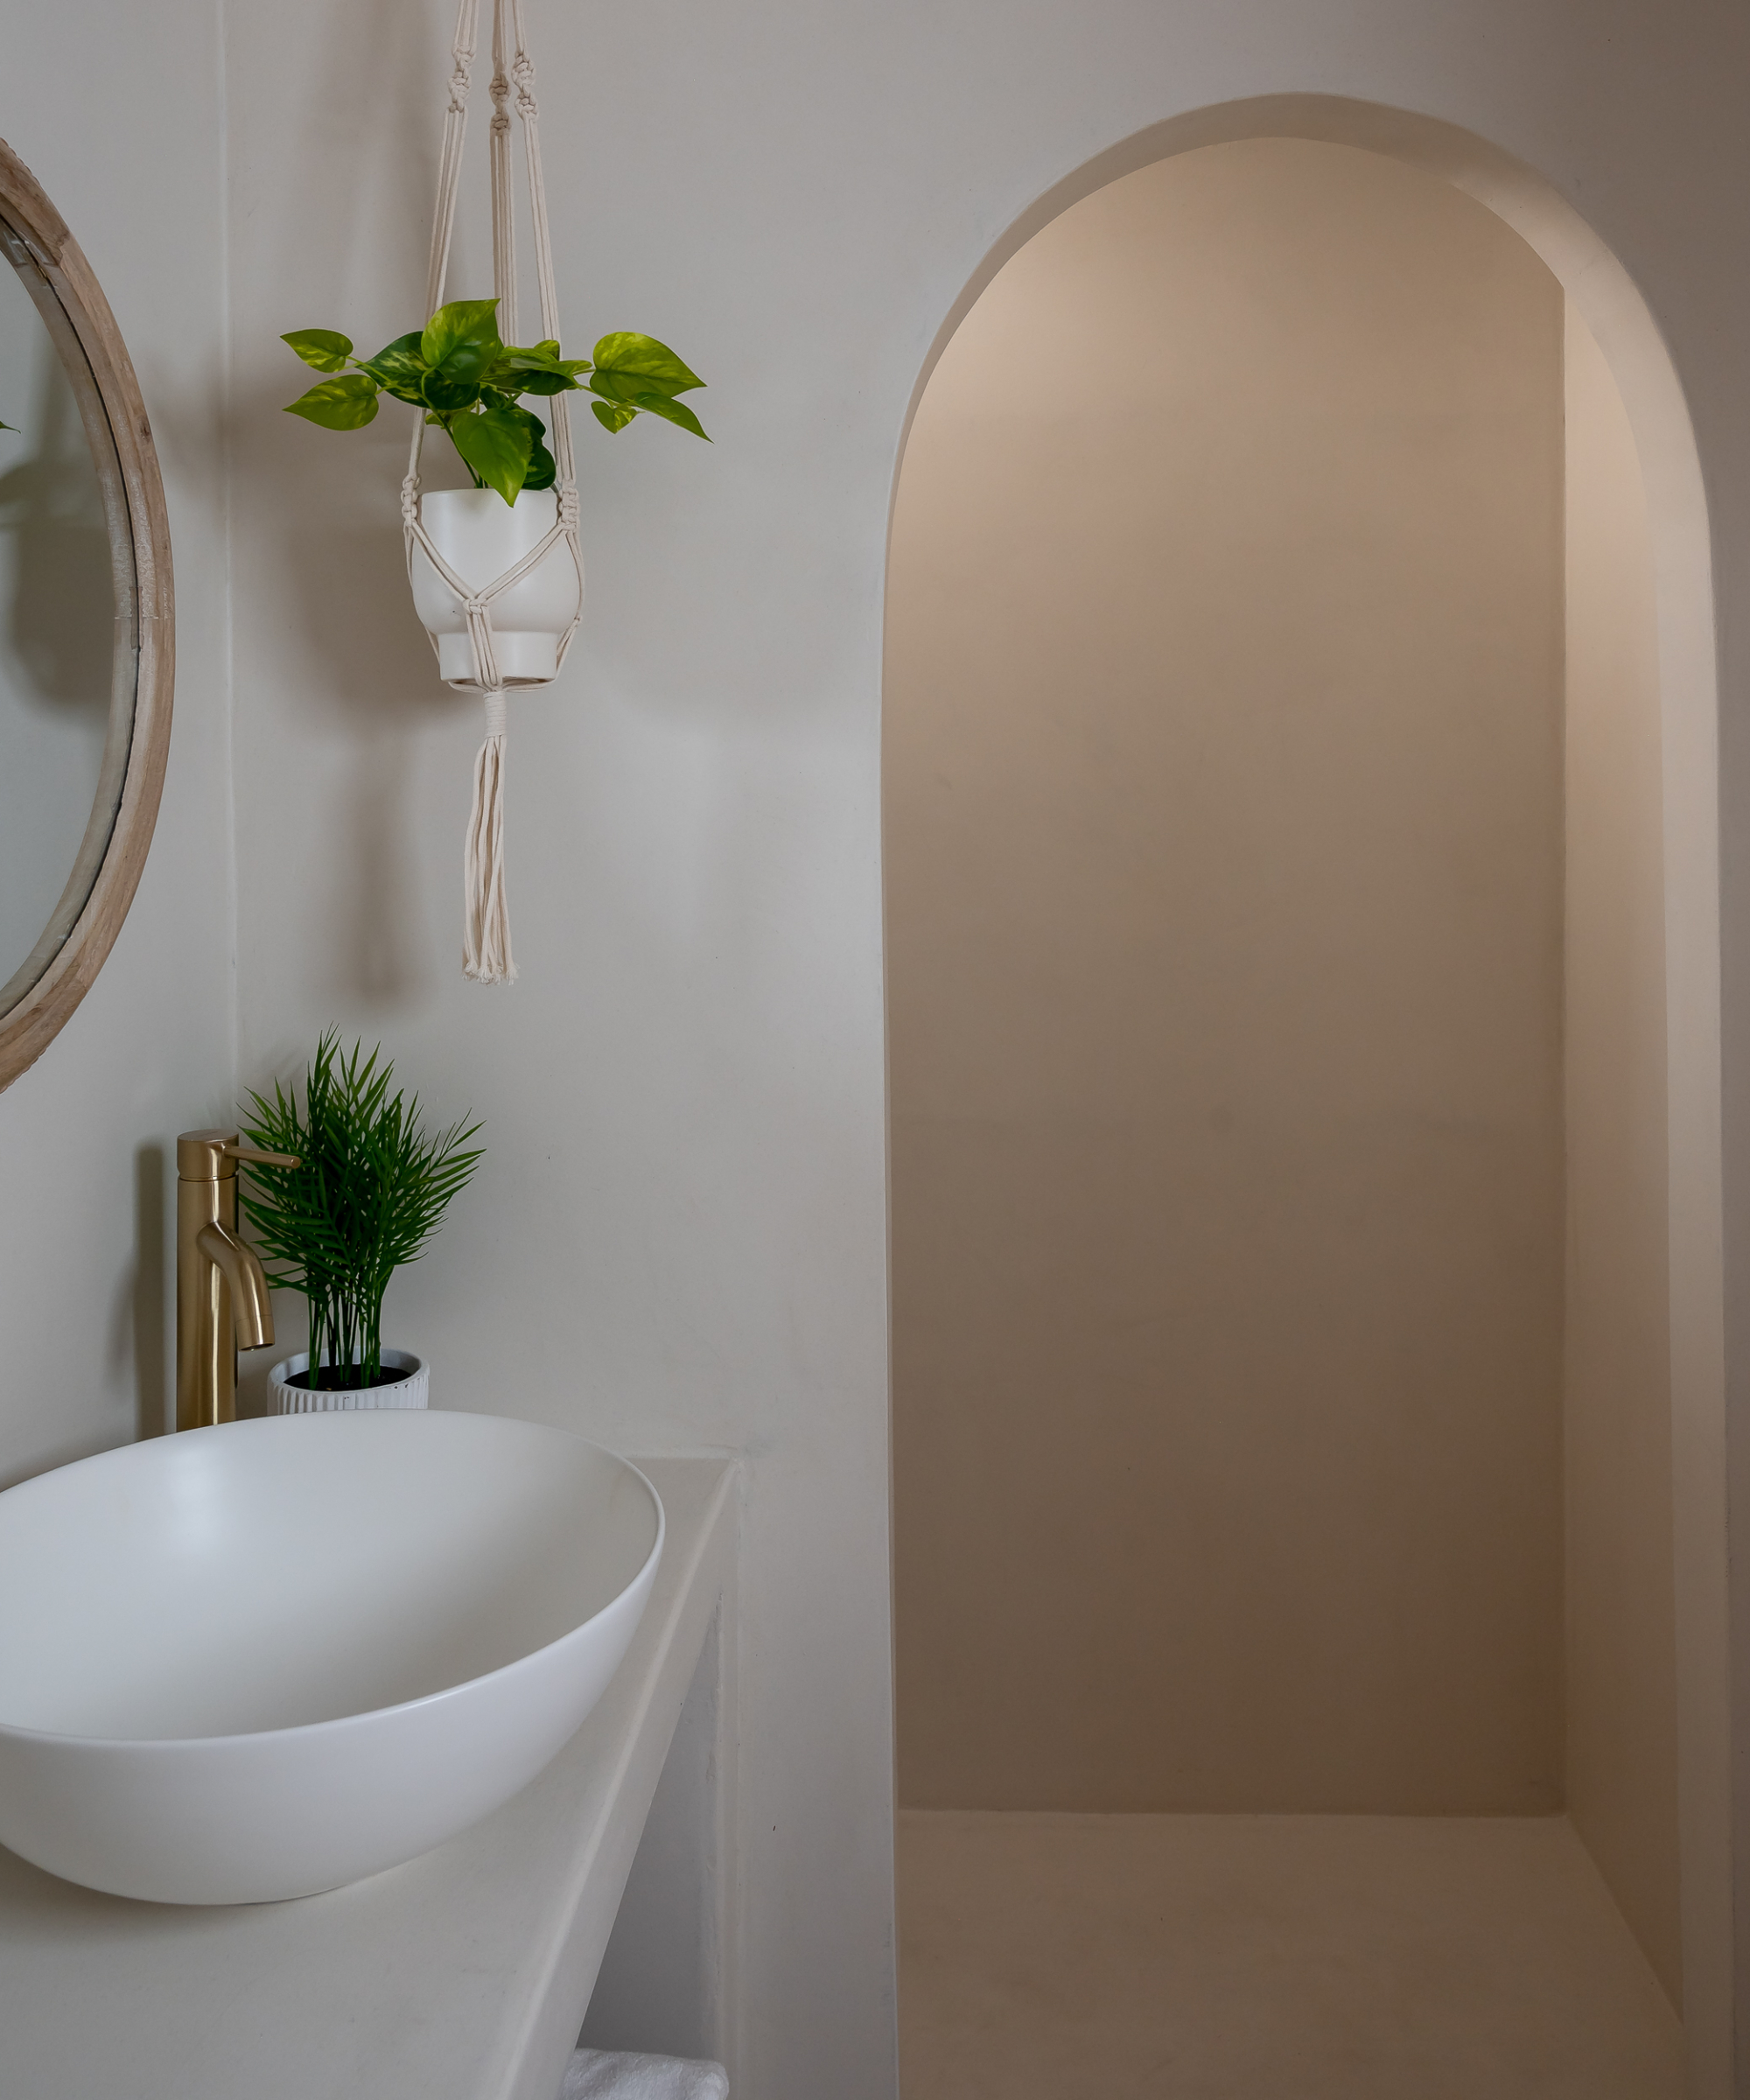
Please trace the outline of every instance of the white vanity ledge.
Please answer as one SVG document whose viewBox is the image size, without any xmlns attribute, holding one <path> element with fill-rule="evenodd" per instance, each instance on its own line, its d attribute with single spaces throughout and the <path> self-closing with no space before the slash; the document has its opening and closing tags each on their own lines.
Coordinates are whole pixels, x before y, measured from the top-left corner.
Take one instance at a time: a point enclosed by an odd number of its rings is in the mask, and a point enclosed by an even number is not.
<svg viewBox="0 0 1750 2100">
<path fill-rule="evenodd" d="M 426 1856 L 346 1889 L 282 1904 L 214 1909 L 144 1905 L 62 1883 L 0 1849 L 0 2093 L 8 2100 L 553 2100 L 580 2026 L 671 1738 L 732 1565 L 733 1465 L 715 1458 L 639 1459 L 664 1502 L 668 1528 L 663 1561 L 645 1618 L 613 1682 L 577 1736 L 538 1779 L 491 1818 Z"/>
</svg>

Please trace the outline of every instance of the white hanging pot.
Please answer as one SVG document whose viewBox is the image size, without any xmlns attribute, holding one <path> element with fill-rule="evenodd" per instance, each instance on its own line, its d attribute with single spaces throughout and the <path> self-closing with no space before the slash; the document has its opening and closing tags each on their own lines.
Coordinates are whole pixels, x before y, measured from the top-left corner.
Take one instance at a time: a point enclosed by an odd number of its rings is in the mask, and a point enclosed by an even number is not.
<svg viewBox="0 0 1750 2100">
<path fill-rule="evenodd" d="M 551 489 L 521 492 L 513 506 L 491 489 L 431 491 L 420 495 L 420 522 L 445 564 L 477 598 L 514 567 L 552 530 L 558 514 L 556 494 Z M 502 686 L 542 685 L 556 677 L 561 645 L 579 616 L 582 601 L 582 571 L 569 539 L 559 536 L 529 571 L 488 600 L 492 641 Z M 472 640 L 463 601 L 415 538 L 409 548 L 409 568 L 416 612 L 437 645 L 440 675 L 451 685 L 472 689 L 479 684 Z"/>
<path fill-rule="evenodd" d="M 308 1371 L 308 1353 L 299 1353 L 272 1367 L 269 1376 L 270 1392 L 278 1414 L 392 1409 L 426 1409 L 429 1404 L 429 1365 L 416 1354 L 386 1348 L 379 1354 L 383 1370 L 402 1372 L 403 1376 L 376 1386 L 351 1389 L 314 1389 L 291 1382 Z"/>
</svg>

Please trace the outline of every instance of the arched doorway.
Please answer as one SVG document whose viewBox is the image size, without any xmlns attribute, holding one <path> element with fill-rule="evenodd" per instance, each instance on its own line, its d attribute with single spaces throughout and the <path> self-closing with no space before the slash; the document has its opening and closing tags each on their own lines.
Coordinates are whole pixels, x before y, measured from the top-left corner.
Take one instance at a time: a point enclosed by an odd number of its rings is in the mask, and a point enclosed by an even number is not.
<svg viewBox="0 0 1750 2100">
<path fill-rule="evenodd" d="M 1717 978 L 1713 871 L 1711 619 L 1701 494 L 1686 418 L 1649 318 L 1608 257 L 1534 178 L 1497 162 L 1475 141 L 1382 111 L 1301 100 L 1207 113 L 1124 149 L 1047 200 L 1003 243 L 957 310 L 954 323 L 1032 233 L 1114 178 L 1198 145 L 1244 137 L 1287 136 L 1359 145 L 1420 166 L 1480 198 L 1537 248 L 1603 352 L 1632 422 L 1646 483 L 1646 521 L 1657 582 L 1657 676 L 1663 727 L 1665 918 L 1676 932 L 1663 957 L 1669 1025 L 1670 1182 L 1671 1417 L 1679 1517 L 1675 1576 L 1684 1871 L 1683 1987 L 1691 2049 L 1705 2091 L 1708 2063 L 1723 2064 L 1727 1969 L 1726 1821 L 1723 1792 L 1723 1535 L 1719 1512 Z M 904 1138 L 895 1120 L 896 1410 L 902 1418 L 906 1359 Z M 906 1734 L 906 1488 L 902 1458 L 897 1483 L 902 1746 Z M 1065 351 L 1066 387 L 1098 385 L 1099 358 L 1074 341 Z M 1060 746 L 1031 784 L 1036 817 L 1048 823 Z M 1111 1539 L 1091 1538 L 1081 1511 L 1077 1530 L 1085 1551 L 1110 1552 Z M 1100 1761 L 1099 1716 L 1088 1732 L 1093 1763 Z M 1052 1656 L 1039 1656 L 1040 1684 L 1052 1683 Z M 906 996 L 896 955 L 892 976 L 896 1002 Z M 1519 1463 L 1500 1451 L 1482 1468 Z M 1206 1803 L 1226 1810 L 1246 1805 L 1238 1798 Z M 1365 1810 L 1366 1797 L 1326 1803 Z M 1102 1629 L 1093 1624 L 1086 1639 L 1097 1651 Z M 978 790 L 962 773 L 956 791 Z M 976 1474 L 977 1449 L 961 1454 Z M 890 832 L 890 888 L 897 850 Z M 1292 1704 L 1265 1720 L 1292 1719 Z M 1135 1166 L 1118 1161 L 1118 1182 Z"/>
</svg>

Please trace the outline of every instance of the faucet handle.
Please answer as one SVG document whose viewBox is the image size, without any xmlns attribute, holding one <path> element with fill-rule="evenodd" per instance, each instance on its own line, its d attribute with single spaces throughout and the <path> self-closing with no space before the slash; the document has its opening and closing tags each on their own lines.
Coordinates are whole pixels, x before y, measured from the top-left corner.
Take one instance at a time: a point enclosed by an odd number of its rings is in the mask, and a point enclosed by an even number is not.
<svg viewBox="0 0 1750 2100">
<path fill-rule="evenodd" d="M 235 1162 L 292 1168 L 302 1165 L 302 1160 L 293 1155 L 264 1152 L 242 1144 L 235 1126 L 183 1132 L 178 1136 L 177 1147 L 178 1173 L 181 1180 L 207 1182 L 234 1178 Z"/>
<path fill-rule="evenodd" d="M 217 1148 L 224 1156 L 246 1164 L 291 1168 L 301 1167 L 303 1161 L 299 1156 L 260 1150 L 232 1141 Z"/>
</svg>

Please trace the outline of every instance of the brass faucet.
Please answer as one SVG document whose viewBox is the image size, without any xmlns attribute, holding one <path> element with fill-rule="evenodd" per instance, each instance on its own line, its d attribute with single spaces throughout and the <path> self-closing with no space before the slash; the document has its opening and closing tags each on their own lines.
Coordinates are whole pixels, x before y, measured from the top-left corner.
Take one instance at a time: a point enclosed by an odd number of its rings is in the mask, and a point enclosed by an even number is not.
<svg viewBox="0 0 1750 2100">
<path fill-rule="evenodd" d="M 235 1418 L 236 1349 L 272 1345 L 274 1332 L 268 1282 L 254 1250 L 235 1236 L 237 1161 L 296 1167 L 298 1158 L 243 1147 L 236 1130 L 203 1130 L 181 1134 L 178 1138 L 177 1325 L 177 1430 L 233 1421 Z"/>
</svg>

